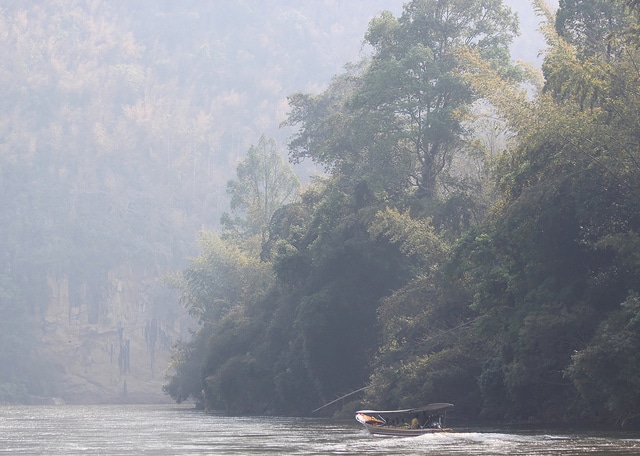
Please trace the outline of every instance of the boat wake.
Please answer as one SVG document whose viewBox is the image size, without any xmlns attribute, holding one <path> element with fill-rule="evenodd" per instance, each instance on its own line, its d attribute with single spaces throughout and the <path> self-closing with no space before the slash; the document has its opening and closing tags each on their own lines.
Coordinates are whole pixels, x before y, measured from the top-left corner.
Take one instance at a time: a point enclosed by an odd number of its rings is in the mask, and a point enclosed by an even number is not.
<svg viewBox="0 0 640 456">
<path fill-rule="evenodd" d="M 374 444 L 366 450 L 362 448 L 364 454 L 447 455 L 467 455 L 471 454 L 480 456 L 525 455 L 575 454 L 584 455 L 594 454 L 603 455 L 602 450 L 606 448 L 609 454 L 639 454 L 640 440 L 621 441 L 615 452 L 611 452 L 610 439 L 597 437 L 543 434 L 539 435 L 523 434 L 514 434 L 494 432 L 455 432 L 432 434 L 404 438 L 372 436 L 368 441 Z"/>
</svg>

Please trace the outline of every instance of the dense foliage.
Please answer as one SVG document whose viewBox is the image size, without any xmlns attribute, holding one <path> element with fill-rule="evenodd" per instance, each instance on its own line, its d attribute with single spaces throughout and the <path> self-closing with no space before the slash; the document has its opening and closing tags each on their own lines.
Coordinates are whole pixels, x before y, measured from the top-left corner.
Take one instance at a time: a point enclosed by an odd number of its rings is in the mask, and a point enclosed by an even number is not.
<svg viewBox="0 0 640 456">
<path fill-rule="evenodd" d="M 459 414 L 469 417 L 598 422 L 630 424 L 638 419 L 640 255 L 640 133 L 637 28 L 637 2 L 562 1 L 555 17 L 541 1 L 535 3 L 545 22 L 544 31 L 549 47 L 544 61 L 542 82 L 526 69 L 511 66 L 507 46 L 517 30 L 514 15 L 498 0 L 415 0 L 406 4 L 400 18 L 386 12 L 371 22 L 365 40 L 375 49 L 371 59 L 351 66 L 318 95 L 299 93 L 290 97 L 291 111 L 286 124 L 298 128 L 289 145 L 294 162 L 308 158 L 324 166 L 328 176 L 309 185 L 298 199 L 272 214 L 260 261 L 236 238 L 219 238 L 185 271 L 181 287 L 190 307 L 207 309 L 194 342 L 184 348 L 167 390 L 177 399 L 198 398 L 209 408 L 234 412 L 305 414 L 343 393 L 368 385 L 364 401 L 383 408 L 435 401 L 455 402 Z M 199 360 L 199 382 L 193 383 L 194 360 Z"/>
</svg>

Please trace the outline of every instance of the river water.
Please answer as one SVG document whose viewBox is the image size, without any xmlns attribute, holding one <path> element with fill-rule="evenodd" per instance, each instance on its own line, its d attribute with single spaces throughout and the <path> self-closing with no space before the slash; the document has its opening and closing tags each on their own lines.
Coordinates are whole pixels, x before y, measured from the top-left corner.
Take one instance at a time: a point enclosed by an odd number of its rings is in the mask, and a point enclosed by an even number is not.
<svg viewBox="0 0 640 456">
<path fill-rule="evenodd" d="M 640 435 L 611 433 L 607 434 L 539 431 L 517 432 L 490 430 L 458 429 L 453 433 L 402 438 L 370 436 L 354 421 L 335 422 L 319 419 L 229 417 L 205 414 L 188 406 L 168 405 L 124 405 L 62 406 L 0 406 L 0 455 L 277 455 L 580 455 L 640 455 Z"/>
</svg>

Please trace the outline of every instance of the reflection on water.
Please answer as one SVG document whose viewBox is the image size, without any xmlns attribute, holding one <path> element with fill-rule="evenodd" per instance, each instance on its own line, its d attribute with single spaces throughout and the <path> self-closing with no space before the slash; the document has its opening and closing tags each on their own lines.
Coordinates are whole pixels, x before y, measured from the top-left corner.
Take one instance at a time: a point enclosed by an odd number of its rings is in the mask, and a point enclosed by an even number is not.
<svg viewBox="0 0 640 456">
<path fill-rule="evenodd" d="M 524 434 L 492 432 L 474 432 L 462 429 L 457 432 L 404 438 L 370 436 L 354 422 L 335 422 L 313 419 L 225 417 L 207 415 L 184 406 L 159 405 L 149 406 L 122 405 L 117 406 L 0 406 L 0 454 L 95 455 L 195 455 L 204 454 L 227 455 L 526 455 L 623 455 L 640 454 L 640 436 L 571 434 L 537 432 Z"/>
</svg>

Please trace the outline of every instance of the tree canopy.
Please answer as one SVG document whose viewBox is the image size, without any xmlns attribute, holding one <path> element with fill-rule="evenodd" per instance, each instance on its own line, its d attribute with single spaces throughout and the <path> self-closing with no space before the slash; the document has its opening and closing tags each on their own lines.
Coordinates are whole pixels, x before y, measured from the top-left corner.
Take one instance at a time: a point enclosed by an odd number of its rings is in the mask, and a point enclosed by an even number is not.
<svg viewBox="0 0 640 456">
<path fill-rule="evenodd" d="M 299 186 L 299 180 L 292 170 L 282 158 L 275 139 L 268 139 L 262 135 L 257 146 L 251 146 L 248 151 L 247 156 L 238 166 L 236 171 L 237 179 L 228 181 L 227 192 L 231 197 L 230 204 L 231 210 L 245 216 L 232 219 L 228 214 L 223 216 L 222 221 L 225 228 L 230 231 L 235 231 L 240 235 L 247 237 L 258 234 L 262 245 L 266 240 L 267 229 L 271 218 L 280 207 L 295 200 Z"/>
<path fill-rule="evenodd" d="M 630 39 L 639 23 L 625 8 L 638 8 L 634 2 L 562 2 L 556 15 L 541 1 L 535 2 L 548 44 L 542 77 L 509 61 L 508 46 L 517 28 L 514 15 L 498 0 L 415 0 L 406 4 L 399 18 L 386 11 L 371 22 L 364 39 L 374 48 L 371 58 L 348 67 L 321 94 L 296 93 L 290 97 L 291 111 L 285 124 L 297 128 L 289 144 L 291 160 L 310 159 L 324 166 L 327 174 L 303 189 L 300 198 L 273 211 L 263 244 L 262 263 L 235 261 L 234 280 L 250 276 L 257 265 L 270 282 L 246 281 L 234 305 L 216 306 L 224 312 L 206 316 L 196 340 L 207 340 L 199 350 L 201 389 L 205 406 L 239 412 L 303 414 L 345 392 L 367 386 L 365 397 L 343 407 L 347 412 L 362 404 L 392 408 L 437 401 L 455 402 L 458 413 L 471 418 L 638 424 L 637 370 L 640 339 L 637 331 L 640 261 L 640 167 L 638 125 L 638 46 Z M 186 282 L 183 297 L 202 291 L 208 306 L 230 283 L 215 262 L 204 268 L 197 283 Z M 210 257 L 206 250 L 184 273 L 187 280 Z"/>
</svg>

